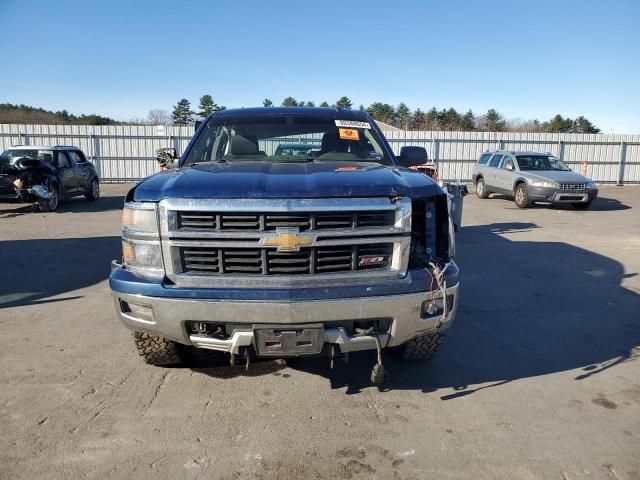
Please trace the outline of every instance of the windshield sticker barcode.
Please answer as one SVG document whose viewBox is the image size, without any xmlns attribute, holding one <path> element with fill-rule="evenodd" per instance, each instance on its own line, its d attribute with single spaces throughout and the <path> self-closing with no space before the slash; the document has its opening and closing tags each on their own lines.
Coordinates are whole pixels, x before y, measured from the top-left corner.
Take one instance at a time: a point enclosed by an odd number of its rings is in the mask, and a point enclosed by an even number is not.
<svg viewBox="0 0 640 480">
<path fill-rule="evenodd" d="M 336 119 L 335 122 L 336 126 L 341 127 L 362 128 L 367 129 L 371 129 L 370 123 L 366 122 L 347 120 L 340 120 Z"/>
</svg>

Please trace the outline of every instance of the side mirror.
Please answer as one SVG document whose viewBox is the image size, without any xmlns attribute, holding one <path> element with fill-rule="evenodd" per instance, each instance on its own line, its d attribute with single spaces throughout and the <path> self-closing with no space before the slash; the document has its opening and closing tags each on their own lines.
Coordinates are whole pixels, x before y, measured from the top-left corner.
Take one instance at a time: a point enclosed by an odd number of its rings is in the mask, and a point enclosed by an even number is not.
<svg viewBox="0 0 640 480">
<path fill-rule="evenodd" d="M 513 162 L 510 161 L 505 164 L 505 168 L 510 171 L 516 170 L 515 169 Z"/>
<path fill-rule="evenodd" d="M 161 167 L 167 169 L 176 167 L 178 158 L 177 154 L 176 149 L 171 147 L 167 147 L 156 150 L 155 156 L 157 160 Z"/>
<path fill-rule="evenodd" d="M 427 154 L 426 149 L 422 147 L 412 146 L 406 146 L 401 148 L 400 156 L 397 158 L 400 166 L 409 168 L 416 166 L 421 165 L 427 162 L 428 158 Z"/>
</svg>

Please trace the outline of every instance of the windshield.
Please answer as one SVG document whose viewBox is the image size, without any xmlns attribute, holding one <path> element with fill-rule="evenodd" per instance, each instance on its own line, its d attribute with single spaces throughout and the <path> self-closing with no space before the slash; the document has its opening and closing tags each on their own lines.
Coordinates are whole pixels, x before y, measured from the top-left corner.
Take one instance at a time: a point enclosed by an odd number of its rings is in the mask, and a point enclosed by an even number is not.
<svg viewBox="0 0 640 480">
<path fill-rule="evenodd" d="M 48 150 L 32 149 L 8 149 L 0 155 L 0 164 L 8 165 L 12 165 L 16 159 L 23 157 L 44 161 L 53 164 L 53 152 Z"/>
<path fill-rule="evenodd" d="M 520 170 L 526 171 L 529 170 L 544 170 L 567 171 L 571 171 L 565 164 L 555 157 L 546 155 L 517 155 L 517 159 Z"/>
<path fill-rule="evenodd" d="M 222 162 L 251 161 L 280 162 L 338 161 L 361 161 L 374 162 L 386 165 L 393 165 L 392 160 L 385 154 L 382 141 L 367 122 L 326 118 L 292 114 L 290 115 L 257 115 L 237 117 L 213 117 L 207 122 L 185 160 L 184 165 L 207 162 Z"/>
</svg>

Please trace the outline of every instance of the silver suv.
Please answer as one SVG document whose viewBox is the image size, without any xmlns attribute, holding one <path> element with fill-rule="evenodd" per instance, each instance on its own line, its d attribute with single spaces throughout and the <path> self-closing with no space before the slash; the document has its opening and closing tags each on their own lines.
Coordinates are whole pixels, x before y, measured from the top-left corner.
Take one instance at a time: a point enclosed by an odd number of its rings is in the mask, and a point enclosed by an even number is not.
<svg viewBox="0 0 640 480">
<path fill-rule="evenodd" d="M 482 199 L 486 198 L 492 193 L 499 193 L 512 196 L 518 208 L 526 208 L 534 202 L 559 203 L 571 203 L 575 209 L 587 209 L 591 203 L 597 196 L 598 190 L 594 182 L 590 179 L 569 169 L 563 162 L 548 153 L 543 153 L 524 151 L 500 151 L 485 152 L 474 166 L 472 178 L 476 188 L 477 196 Z"/>
</svg>

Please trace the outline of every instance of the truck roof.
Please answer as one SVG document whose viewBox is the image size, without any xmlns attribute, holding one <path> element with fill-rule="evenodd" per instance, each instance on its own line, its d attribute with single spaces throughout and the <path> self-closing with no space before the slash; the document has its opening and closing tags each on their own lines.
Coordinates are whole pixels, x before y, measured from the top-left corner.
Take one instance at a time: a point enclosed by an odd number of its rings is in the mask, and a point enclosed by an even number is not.
<svg viewBox="0 0 640 480">
<path fill-rule="evenodd" d="M 365 112 L 355 110 L 315 107 L 255 107 L 251 108 L 243 108 L 222 110 L 212 115 L 216 117 L 229 117 L 253 115 L 282 115 L 291 114 L 315 117 L 333 118 L 340 117 L 345 119 L 364 120 L 368 118 Z"/>
</svg>

